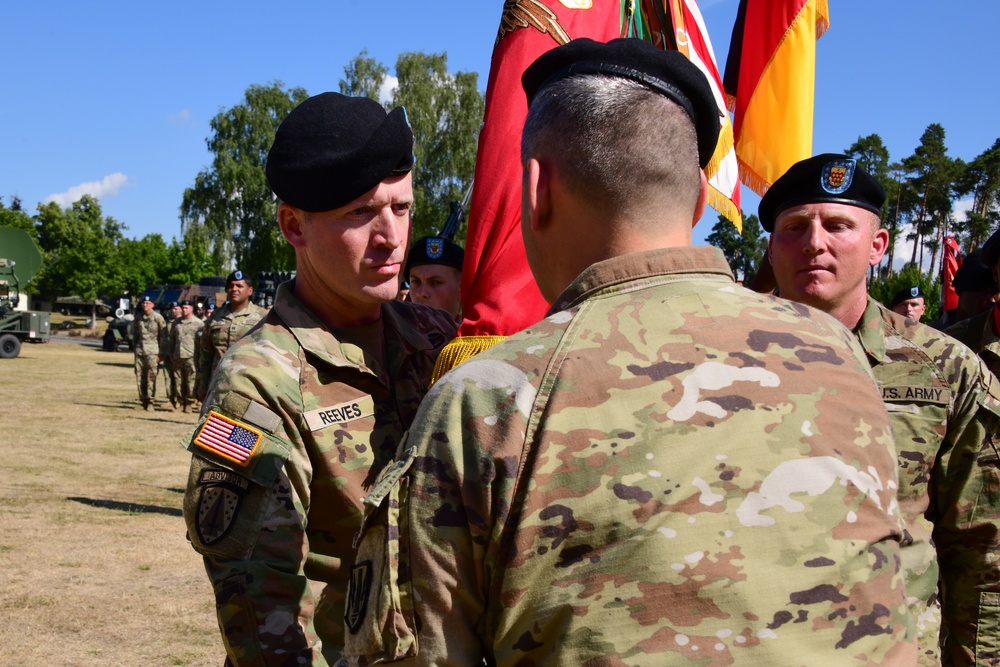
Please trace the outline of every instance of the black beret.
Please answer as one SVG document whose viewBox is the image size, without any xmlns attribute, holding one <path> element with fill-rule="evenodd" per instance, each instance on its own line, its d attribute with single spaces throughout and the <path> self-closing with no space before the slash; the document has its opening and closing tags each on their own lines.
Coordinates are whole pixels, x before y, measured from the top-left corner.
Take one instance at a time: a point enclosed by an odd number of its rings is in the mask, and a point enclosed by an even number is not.
<svg viewBox="0 0 1000 667">
<path fill-rule="evenodd" d="M 174 301 L 170 303 L 171 308 L 175 307 L 179 307 L 179 303 L 176 301 Z"/>
<path fill-rule="evenodd" d="M 182 306 L 191 306 L 193 305 L 191 301 L 187 299 L 180 301 L 179 305 Z"/>
<path fill-rule="evenodd" d="M 953 280 L 952 285 L 956 292 L 960 294 L 966 292 L 997 292 L 998 288 L 991 266 L 984 262 L 984 253 L 980 248 L 971 252 L 963 258 L 962 264 L 957 271 Z"/>
<path fill-rule="evenodd" d="M 633 80 L 668 98 L 683 108 L 691 119 L 696 130 L 700 165 L 703 169 L 708 164 L 715 150 L 720 129 L 720 112 L 711 88 L 703 73 L 684 55 L 676 51 L 664 51 L 641 39 L 635 38 L 620 38 L 604 43 L 585 38 L 579 38 L 545 52 L 526 69 L 522 76 L 522 86 L 526 94 L 529 106 L 539 91 L 548 85 L 575 75 L 602 75 Z"/>
<path fill-rule="evenodd" d="M 796 163 L 771 185 L 760 201 L 758 215 L 761 226 L 768 232 L 772 232 L 777 215 L 791 207 L 805 204 L 830 202 L 856 206 L 878 214 L 885 199 L 884 189 L 876 179 L 858 166 L 856 160 L 842 154 L 827 153 L 808 158 Z"/>
<path fill-rule="evenodd" d="M 141 300 L 142 303 L 148 302 L 153 303 L 153 300 L 148 295 L 144 295 Z"/>
<path fill-rule="evenodd" d="M 445 237 L 432 236 L 419 239 L 411 246 L 408 256 L 404 274 L 408 281 L 411 268 L 426 265 L 443 265 L 462 270 L 464 258 L 464 251 L 462 247 Z"/>
<path fill-rule="evenodd" d="M 1000 258 L 1000 229 L 992 234 L 982 247 L 982 259 L 985 264 L 992 268 Z"/>
<path fill-rule="evenodd" d="M 245 281 L 248 285 L 252 284 L 250 279 L 248 275 L 244 272 L 238 269 L 228 275 L 226 279 L 226 286 L 235 281 Z"/>
<path fill-rule="evenodd" d="M 926 297 L 919 286 L 911 286 L 903 289 L 896 293 L 892 299 L 890 308 L 894 308 L 903 301 L 920 297 Z"/>
<path fill-rule="evenodd" d="M 265 171 L 270 188 L 280 200 L 305 211 L 318 212 L 339 208 L 372 189 L 389 176 L 407 174 L 413 166 L 413 137 L 404 108 L 398 107 L 387 113 L 379 103 L 367 97 L 354 97 L 328 92 L 307 99 L 292 110 L 278 128 L 268 156 Z"/>
</svg>

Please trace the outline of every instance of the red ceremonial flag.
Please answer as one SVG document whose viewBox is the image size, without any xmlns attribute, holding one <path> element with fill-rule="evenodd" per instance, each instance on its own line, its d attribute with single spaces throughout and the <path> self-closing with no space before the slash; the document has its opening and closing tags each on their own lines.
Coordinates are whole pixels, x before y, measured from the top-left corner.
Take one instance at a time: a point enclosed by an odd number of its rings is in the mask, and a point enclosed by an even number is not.
<svg viewBox="0 0 1000 667">
<path fill-rule="evenodd" d="M 508 0 L 504 4 L 486 91 L 484 121 L 479 140 L 464 259 L 461 290 L 463 320 L 457 338 L 442 352 L 435 377 L 479 351 L 543 318 L 549 306 L 539 291 L 527 263 L 520 228 L 521 181 L 520 138 L 527 111 L 526 98 L 520 83 L 523 71 L 542 53 L 573 38 L 585 37 L 604 42 L 621 36 L 619 0 Z"/>
<path fill-rule="evenodd" d="M 741 0 L 734 29 L 724 77 L 724 86 L 734 113 L 734 136 L 741 177 L 744 183 L 760 194 L 795 163 L 812 155 L 816 41 L 829 26 L 828 0 Z"/>
<path fill-rule="evenodd" d="M 958 307 L 958 295 L 953 286 L 953 281 L 957 271 L 962 266 L 962 257 L 957 243 L 953 237 L 947 235 L 944 240 L 944 255 L 942 265 L 942 285 L 941 294 L 942 314 Z"/>
<path fill-rule="evenodd" d="M 682 53 L 700 69 L 710 84 L 719 109 L 720 131 L 718 143 L 712 158 L 705 170 L 709 185 L 708 204 L 732 222 L 742 232 L 742 219 L 740 209 L 740 178 L 734 143 L 734 136 L 723 86 L 713 48 L 702 16 L 695 0 L 641 0 L 629 17 L 628 34 L 642 38 L 663 49 L 677 50 Z"/>
</svg>

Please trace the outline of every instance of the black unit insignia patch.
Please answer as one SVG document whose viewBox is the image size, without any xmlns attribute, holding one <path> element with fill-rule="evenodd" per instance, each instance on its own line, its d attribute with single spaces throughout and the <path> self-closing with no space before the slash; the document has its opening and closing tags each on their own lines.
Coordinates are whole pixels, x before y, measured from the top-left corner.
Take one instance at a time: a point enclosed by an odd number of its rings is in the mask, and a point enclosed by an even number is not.
<svg viewBox="0 0 1000 667">
<path fill-rule="evenodd" d="M 345 616 L 345 623 L 351 634 L 356 634 L 365 618 L 367 610 L 369 595 L 372 583 L 372 560 L 367 560 L 356 564 L 351 568 Z"/>
<path fill-rule="evenodd" d="M 236 474 L 222 469 L 207 469 L 202 471 L 198 483 L 201 488 L 198 508 L 197 533 L 203 545 L 213 544 L 226 535 L 233 524 L 241 502 L 251 482 Z"/>
</svg>

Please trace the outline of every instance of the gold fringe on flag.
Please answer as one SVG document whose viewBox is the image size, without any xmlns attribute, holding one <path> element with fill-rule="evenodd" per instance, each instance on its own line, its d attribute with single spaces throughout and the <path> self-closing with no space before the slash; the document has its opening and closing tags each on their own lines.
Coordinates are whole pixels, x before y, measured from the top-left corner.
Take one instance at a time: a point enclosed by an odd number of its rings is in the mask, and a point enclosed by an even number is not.
<svg viewBox="0 0 1000 667">
<path fill-rule="evenodd" d="M 443 348 L 437 359 L 430 383 L 432 387 L 443 375 L 456 366 L 483 351 L 504 340 L 507 336 L 465 336 L 455 338 Z"/>
<path fill-rule="evenodd" d="M 739 209 L 731 200 L 728 196 L 710 185 L 708 189 L 707 198 L 707 204 L 733 223 L 739 233 L 742 234 L 742 217 Z"/>
</svg>

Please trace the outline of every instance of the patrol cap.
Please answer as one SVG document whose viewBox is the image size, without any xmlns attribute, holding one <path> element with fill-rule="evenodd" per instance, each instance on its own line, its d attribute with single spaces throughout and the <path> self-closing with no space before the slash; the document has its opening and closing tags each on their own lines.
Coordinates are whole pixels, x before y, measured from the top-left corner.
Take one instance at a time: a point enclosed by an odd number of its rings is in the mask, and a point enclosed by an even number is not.
<svg viewBox="0 0 1000 667">
<path fill-rule="evenodd" d="M 926 297 L 919 286 L 912 286 L 903 289 L 896 293 L 892 299 L 890 309 L 895 307 L 903 301 L 920 297 Z"/>
<path fill-rule="evenodd" d="M 704 168 L 709 162 L 715 150 L 720 129 L 720 112 L 709 84 L 703 73 L 684 55 L 676 51 L 665 51 L 639 38 L 620 38 L 604 43 L 585 38 L 579 38 L 545 52 L 524 71 L 521 81 L 529 106 L 540 91 L 550 84 L 577 75 L 600 75 L 630 79 L 668 98 L 683 108 L 692 121 L 696 131 L 700 166 Z"/>
<path fill-rule="evenodd" d="M 267 158 L 265 171 L 269 187 L 278 198 L 297 208 L 310 212 L 319 212 L 338 208 L 372 189 L 389 176 L 407 174 L 413 166 L 413 136 L 404 108 L 397 107 L 387 114 L 379 103 L 367 97 L 354 97 L 328 92 L 308 98 L 291 111 L 278 128 Z"/>
<path fill-rule="evenodd" d="M 423 237 L 415 242 L 410 249 L 404 274 L 408 282 L 410 270 L 415 267 L 426 265 L 443 265 L 462 270 L 464 258 L 464 252 L 463 248 L 449 239 L 437 236 Z"/>
<path fill-rule="evenodd" d="M 859 207 L 878 214 L 885 199 L 884 189 L 878 181 L 859 166 L 856 160 L 842 154 L 826 153 L 803 160 L 795 164 L 770 187 L 759 202 L 758 215 L 761 226 L 768 232 L 772 232 L 776 218 L 783 211 L 794 206 L 813 203 L 838 203 Z"/>
<path fill-rule="evenodd" d="M 982 247 L 982 259 L 985 264 L 991 268 L 996 265 L 997 261 L 1000 260 L 1000 229 L 992 234 Z"/>
<path fill-rule="evenodd" d="M 229 284 L 236 281 L 245 281 L 247 284 L 253 286 L 248 274 L 238 269 L 228 275 L 226 279 L 226 286 L 228 287 Z"/>
<path fill-rule="evenodd" d="M 953 280 L 952 285 L 957 293 L 974 292 L 998 292 L 998 287 L 991 266 L 984 262 L 984 254 L 982 249 L 977 249 L 967 255 L 963 260 L 962 264 L 957 271 Z"/>
</svg>

